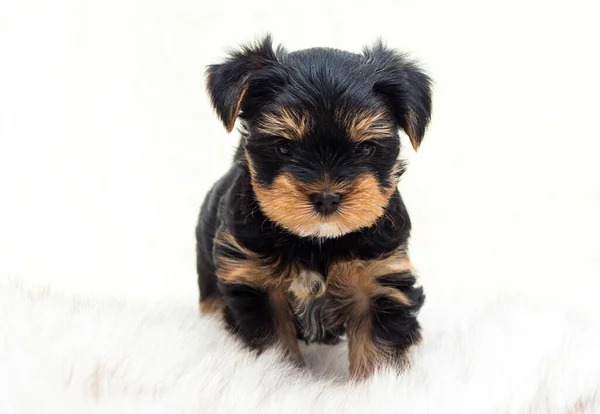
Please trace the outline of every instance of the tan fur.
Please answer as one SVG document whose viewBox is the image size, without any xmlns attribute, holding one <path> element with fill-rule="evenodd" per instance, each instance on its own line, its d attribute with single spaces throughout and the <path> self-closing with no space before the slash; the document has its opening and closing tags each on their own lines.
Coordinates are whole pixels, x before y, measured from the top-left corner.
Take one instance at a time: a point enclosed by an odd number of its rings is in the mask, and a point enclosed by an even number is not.
<svg viewBox="0 0 600 414">
<path fill-rule="evenodd" d="M 240 111 L 241 104 L 245 96 L 248 89 L 248 85 L 246 84 L 243 88 L 237 101 L 235 106 L 231 108 L 231 111 L 229 116 L 231 121 L 226 125 L 226 129 L 228 133 L 232 131 L 235 125 L 235 122 L 237 118 Z"/>
<path fill-rule="evenodd" d="M 376 369 L 379 364 L 383 363 L 382 358 L 381 351 L 372 340 L 371 326 L 369 321 L 365 319 L 360 321 L 353 326 L 349 326 L 348 332 L 349 364 L 350 378 L 355 381 L 360 381 L 368 378 Z"/>
<path fill-rule="evenodd" d="M 381 343 L 377 343 L 373 341 L 372 327 L 370 319 L 364 318 L 355 326 L 349 325 L 348 330 L 349 362 L 350 379 L 354 381 L 362 381 L 374 374 L 377 369 L 385 368 L 406 369 L 410 366 L 410 362 L 408 354 L 404 355 L 396 354 L 393 348 Z"/>
<path fill-rule="evenodd" d="M 306 235 L 309 229 L 314 228 L 324 223 L 334 227 L 340 235 L 373 225 L 383 214 L 395 189 L 393 186 L 384 192 L 380 188 L 377 178 L 370 174 L 363 174 L 350 183 L 332 183 L 325 180 L 319 184 L 307 185 L 299 182 L 290 175 L 284 174 L 277 177 L 270 187 L 263 186 L 253 180 L 253 187 L 262 210 L 271 220 L 285 227 L 296 234 Z M 333 215 L 324 219 L 315 212 L 309 198 L 310 194 L 324 190 L 336 192 L 342 196 L 342 202 L 338 211 Z M 255 176 L 251 161 L 249 161 L 251 176 Z"/>
<path fill-rule="evenodd" d="M 356 113 L 351 111 L 339 111 L 338 116 L 339 122 L 346 127 L 347 132 L 350 139 L 356 142 L 361 142 L 374 139 L 378 139 L 392 137 L 396 134 L 396 130 L 393 122 L 385 112 L 370 112 L 365 111 Z"/>
<path fill-rule="evenodd" d="M 210 297 L 200 301 L 199 309 L 201 314 L 211 314 L 220 313 L 224 308 L 224 303 L 222 297 Z"/>
<path fill-rule="evenodd" d="M 416 123 L 416 118 L 415 114 L 411 111 L 409 111 L 406 117 L 406 124 L 405 131 L 408 136 L 415 151 L 418 151 L 420 145 L 419 144 L 417 135 L 412 126 Z"/>
<path fill-rule="evenodd" d="M 225 282 L 236 283 L 240 283 L 263 287 L 263 288 L 277 286 L 289 275 L 286 271 L 282 272 L 277 268 L 278 262 L 268 262 L 254 253 L 246 249 L 238 243 L 230 233 L 223 232 L 215 239 L 215 243 L 222 245 L 235 250 L 243 255 L 244 259 L 239 259 L 227 257 L 217 257 L 216 264 L 218 278 Z"/>
<path fill-rule="evenodd" d="M 307 302 L 313 298 L 323 296 L 325 293 L 325 285 L 323 276 L 315 272 L 303 270 L 297 274 L 291 283 L 288 291 L 293 294 L 296 299 L 302 302 Z"/>
<path fill-rule="evenodd" d="M 256 127 L 256 131 L 263 134 L 280 137 L 292 140 L 301 140 L 307 131 L 308 121 L 307 116 L 286 108 L 280 108 L 278 111 L 264 114 L 258 121 Z"/>
<path fill-rule="evenodd" d="M 291 361 L 300 366 L 304 366 L 304 361 L 299 347 L 291 309 L 285 293 L 284 287 L 279 287 L 270 290 L 269 295 L 275 323 L 275 345 L 281 349 Z"/>
<path fill-rule="evenodd" d="M 306 317 L 309 305 L 313 301 L 323 297 L 326 292 L 324 277 L 315 271 L 302 270 L 296 273 L 287 291 L 289 300 L 297 316 L 302 319 Z"/>
<path fill-rule="evenodd" d="M 380 295 L 385 295 L 392 298 L 405 305 L 411 304 L 408 298 L 401 292 L 393 288 L 385 287 L 377 283 L 377 277 L 395 273 L 399 273 L 411 271 L 412 267 L 409 259 L 404 249 L 399 249 L 395 254 L 385 258 L 365 261 L 361 260 L 347 261 L 336 263 L 330 267 L 327 280 L 327 292 L 343 302 L 343 306 L 350 306 L 357 315 L 369 310 L 370 301 L 373 296 Z"/>
</svg>

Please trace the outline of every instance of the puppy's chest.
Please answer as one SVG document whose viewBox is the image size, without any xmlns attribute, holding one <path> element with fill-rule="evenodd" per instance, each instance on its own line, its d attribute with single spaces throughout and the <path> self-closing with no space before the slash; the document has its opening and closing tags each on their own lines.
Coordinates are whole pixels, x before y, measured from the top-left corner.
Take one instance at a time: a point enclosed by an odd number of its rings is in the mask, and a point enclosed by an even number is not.
<svg viewBox="0 0 600 414">
<path fill-rule="evenodd" d="M 289 300 L 297 320 L 298 328 L 304 339 L 310 342 L 336 343 L 344 332 L 343 315 L 339 315 L 332 305 L 334 300 L 332 296 L 331 277 L 335 277 L 331 271 L 340 259 L 334 260 L 330 257 L 324 256 L 318 252 L 311 255 L 310 260 L 305 260 L 295 263 L 287 290 Z"/>
<path fill-rule="evenodd" d="M 292 297 L 306 299 L 324 294 L 326 289 L 326 280 L 329 266 L 330 258 L 324 255 L 318 250 L 312 250 L 310 253 L 304 252 L 306 254 L 298 257 L 296 262 L 290 267 L 294 270 L 290 274 L 290 284 L 288 290 Z"/>
<path fill-rule="evenodd" d="M 288 288 L 288 297 L 296 318 L 299 330 L 303 338 L 310 342 L 335 342 L 335 340 L 342 332 L 342 327 L 333 326 L 330 320 L 331 318 L 330 312 L 327 308 L 331 298 L 327 291 L 326 270 L 325 275 L 313 268 L 307 267 L 300 267 L 293 276 Z"/>
<path fill-rule="evenodd" d="M 298 271 L 293 274 L 288 290 L 293 299 L 307 301 L 326 294 L 326 272 L 325 274 L 313 269 L 300 267 Z"/>
<path fill-rule="evenodd" d="M 298 259 L 292 266 L 293 270 L 290 274 L 288 293 L 294 298 L 302 300 L 306 300 L 324 295 L 326 292 L 326 283 L 330 265 L 332 258 L 324 254 L 318 248 L 309 253 L 298 257 Z"/>
</svg>

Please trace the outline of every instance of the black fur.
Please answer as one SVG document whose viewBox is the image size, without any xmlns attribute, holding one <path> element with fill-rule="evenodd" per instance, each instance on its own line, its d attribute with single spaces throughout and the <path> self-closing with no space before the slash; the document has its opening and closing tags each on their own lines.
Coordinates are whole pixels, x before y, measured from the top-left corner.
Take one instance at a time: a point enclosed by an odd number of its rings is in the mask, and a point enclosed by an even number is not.
<svg viewBox="0 0 600 414">
<path fill-rule="evenodd" d="M 402 352 L 411 345 L 420 337 L 420 329 L 417 319 L 417 315 L 424 302 L 425 298 L 422 287 L 415 287 L 416 279 L 411 273 L 399 273 L 386 275 L 377 279 L 381 285 L 395 288 L 405 294 L 412 304 L 409 306 L 401 305 L 394 301 L 382 296 L 374 298 L 373 302 L 372 323 L 375 339 L 384 344 L 393 344 L 393 347 L 396 352 Z"/>
<path fill-rule="evenodd" d="M 233 332 L 243 339 L 246 344 L 257 349 L 261 349 L 265 346 L 266 342 L 274 333 L 275 326 L 271 318 L 271 311 L 268 299 L 268 295 L 266 291 L 258 288 L 240 284 L 219 283 L 219 288 L 225 299 L 226 306 L 225 311 L 225 318 Z"/>
</svg>

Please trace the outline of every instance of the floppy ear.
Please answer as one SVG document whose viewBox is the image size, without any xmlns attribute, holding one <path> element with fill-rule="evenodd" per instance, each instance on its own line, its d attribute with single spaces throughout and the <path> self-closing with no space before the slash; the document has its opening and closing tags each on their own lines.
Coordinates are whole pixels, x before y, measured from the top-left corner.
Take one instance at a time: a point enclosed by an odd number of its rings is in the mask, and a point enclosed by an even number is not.
<svg viewBox="0 0 600 414">
<path fill-rule="evenodd" d="M 273 49 L 271 37 L 267 36 L 255 44 L 243 46 L 238 50 L 230 52 L 229 56 L 225 62 L 221 64 L 210 65 L 206 72 L 206 86 L 216 113 L 222 121 L 227 131 L 231 132 L 242 107 L 242 103 L 248 91 L 252 75 L 261 69 L 277 62 L 276 54 Z"/>
<path fill-rule="evenodd" d="M 414 149 L 418 150 L 431 116 L 432 101 L 431 94 L 431 80 L 415 62 L 409 60 L 403 55 L 388 48 L 379 40 L 374 46 L 364 48 L 364 54 L 368 63 L 377 66 L 377 79 L 373 87 L 374 91 L 382 97 L 391 111 L 396 121 L 409 137 Z"/>
</svg>

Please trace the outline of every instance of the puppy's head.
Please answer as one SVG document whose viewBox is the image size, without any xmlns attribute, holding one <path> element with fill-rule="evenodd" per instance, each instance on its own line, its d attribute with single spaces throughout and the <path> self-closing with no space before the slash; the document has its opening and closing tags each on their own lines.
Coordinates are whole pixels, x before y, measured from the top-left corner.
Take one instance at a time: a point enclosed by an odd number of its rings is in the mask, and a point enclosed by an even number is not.
<svg viewBox="0 0 600 414">
<path fill-rule="evenodd" d="M 210 66 L 207 72 L 207 88 L 216 111 L 229 132 L 233 129 L 236 119 L 240 118 L 246 133 L 245 151 L 253 188 L 262 210 L 268 218 L 299 236 L 333 238 L 370 226 L 382 216 L 401 174 L 399 129 L 404 129 L 416 151 L 419 146 L 430 118 L 431 106 L 430 79 L 413 63 L 379 43 L 364 50 L 362 55 L 332 49 L 316 48 L 289 53 L 281 48 L 274 50 L 269 37 L 260 42 L 232 53 L 224 63 Z"/>
</svg>

